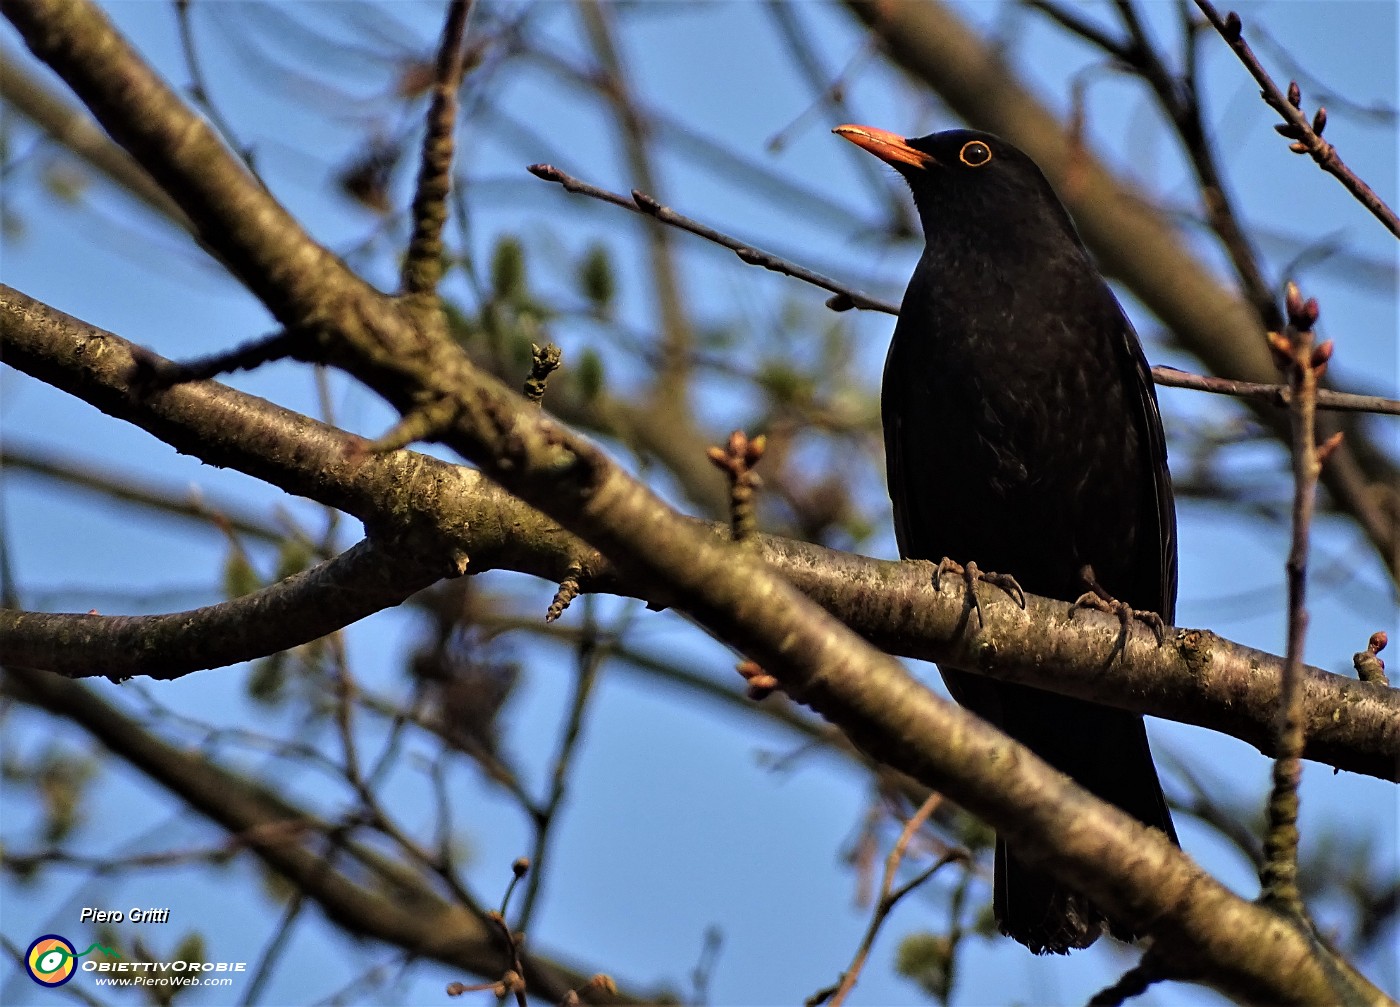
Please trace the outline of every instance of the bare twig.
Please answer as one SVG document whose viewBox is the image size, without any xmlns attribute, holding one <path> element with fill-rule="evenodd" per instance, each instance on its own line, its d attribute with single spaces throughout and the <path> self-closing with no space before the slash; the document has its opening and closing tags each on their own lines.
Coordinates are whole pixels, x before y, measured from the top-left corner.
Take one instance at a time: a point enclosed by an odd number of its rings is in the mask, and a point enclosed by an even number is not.
<svg viewBox="0 0 1400 1007">
<path fill-rule="evenodd" d="M 850 113 L 845 97 L 850 77 L 878 51 L 873 39 L 866 39 L 837 75 L 832 77 L 823 66 L 816 47 L 799 14 L 800 6 L 781 0 L 768 0 L 765 7 L 782 40 L 782 52 L 792 60 L 814 96 L 808 108 L 769 139 L 766 146 L 770 153 L 786 147 L 788 135 L 815 114 L 825 112 L 835 121 L 846 122 L 859 119 Z M 852 148 L 847 151 L 868 190 L 878 193 L 890 219 L 898 222 L 901 229 L 913 233 L 916 222 L 909 205 L 887 174 L 881 172 L 878 162 Z"/>
<path fill-rule="evenodd" d="M 295 347 L 295 338 L 287 331 L 280 331 L 245 343 L 230 350 L 176 363 L 148 353 L 138 353 L 131 377 L 135 391 L 147 395 L 185 383 L 208 380 L 237 371 L 254 369 L 266 363 L 283 359 L 291 355 Z"/>
<path fill-rule="evenodd" d="M 1243 27 L 1239 15 L 1232 11 L 1223 18 L 1209 0 L 1196 0 L 1197 5 L 1261 87 L 1261 97 L 1283 118 L 1285 125 L 1275 128 L 1294 142 L 1290 148 L 1298 153 L 1306 153 L 1325 171 L 1337 178 L 1348 191 L 1395 235 L 1400 238 L 1400 217 L 1361 179 L 1341 159 L 1332 145 L 1323 140 L 1321 134 L 1326 121 L 1325 110 L 1320 108 L 1311 122 L 1302 111 L 1296 83 L 1290 86 L 1289 94 L 1285 95 L 1264 68 L 1243 36 Z"/>
<path fill-rule="evenodd" d="M 7 436 L 4 446 L 0 451 L 0 469 L 11 475 L 21 473 L 56 482 L 67 488 L 157 513 L 163 519 L 171 517 L 183 518 L 198 526 L 251 537 L 265 542 L 280 543 L 297 533 L 289 528 L 280 528 L 248 509 L 225 500 L 211 501 L 189 487 L 181 489 L 145 480 L 135 474 L 95 465 L 88 461 L 58 456 Z"/>
<path fill-rule="evenodd" d="M 732 250 L 745 262 L 809 283 L 835 294 L 827 303 L 833 310 L 866 309 L 897 316 L 900 308 L 891 302 L 880 300 L 769 252 L 758 249 L 707 225 L 662 206 L 644 193 L 634 190 L 631 199 L 581 180 L 549 164 L 531 164 L 527 169 L 541 179 L 558 183 L 567 191 L 587 196 L 635 212 L 642 213 Z M 1159 384 L 1270 402 L 1282 407 L 1288 406 L 1290 392 L 1286 385 L 1256 383 L 1194 374 L 1169 367 L 1159 366 L 1152 369 L 1154 381 Z M 1400 401 L 1379 397 L 1318 389 L 1317 408 L 1336 411 L 1369 412 L 1400 415 Z"/>
<path fill-rule="evenodd" d="M 1300 680 L 1307 625 L 1306 588 L 1310 530 L 1322 461 L 1315 440 L 1315 396 L 1319 379 L 1330 355 L 1330 343 L 1314 347 L 1313 328 L 1318 312 L 1315 300 L 1304 302 L 1296 286 L 1290 283 L 1287 292 L 1288 327 L 1284 335 L 1271 334 L 1270 343 L 1294 392 L 1292 406 L 1294 491 L 1291 547 L 1286 566 L 1288 586 L 1288 646 L 1280 694 L 1273 784 L 1268 806 L 1269 822 L 1261 874 L 1262 898 L 1298 919 L 1305 915 L 1297 883 L 1298 813 L 1301 758 L 1305 737 Z"/>
<path fill-rule="evenodd" d="M 1181 141 L 1197 178 L 1207 219 L 1228 254 L 1247 297 L 1266 329 L 1277 329 L 1282 323 L 1272 292 L 1260 269 L 1258 257 L 1247 237 L 1225 187 L 1212 144 L 1207 139 L 1196 88 L 1195 68 L 1189 57 L 1180 74 L 1174 73 L 1163 60 L 1132 0 L 1115 1 L 1127 37 L 1119 39 L 1070 10 L 1044 0 L 1031 0 L 1029 5 L 1047 15 L 1069 31 L 1096 46 L 1126 70 L 1143 79 L 1152 92 Z M 1186 25 L 1188 40 L 1192 37 Z"/>
<path fill-rule="evenodd" d="M 811 283 L 836 295 L 827 302 L 834 310 L 860 308 L 898 315 L 898 307 L 856 291 L 834 280 L 756 248 L 663 206 L 648 194 L 635 190 L 630 198 L 599 188 L 572 176 L 549 164 L 533 164 L 527 167 L 531 173 L 544 180 L 558 183 L 570 192 L 585 195 L 656 219 L 714 242 L 735 252 L 743 261 Z"/>
<path fill-rule="evenodd" d="M 1093 995 L 1088 1002 L 1089 1007 L 1119 1007 L 1128 1000 L 1141 995 L 1154 983 L 1164 978 L 1159 961 L 1149 952 L 1132 968 L 1111 985 Z"/>
<path fill-rule="evenodd" d="M 1282 408 L 1289 408 L 1293 400 L 1293 391 L 1287 384 L 1266 384 L 1191 373 L 1163 365 L 1151 368 L 1154 382 L 1160 386 L 1183 388 L 1267 402 Z M 1376 396 L 1342 392 L 1318 387 L 1316 391 L 1316 408 L 1335 411 L 1400 415 L 1400 400 Z"/>
<path fill-rule="evenodd" d="M 574 687 L 556 755 L 551 768 L 548 792 L 543 803 L 533 814 L 535 831 L 534 843 L 528 861 L 531 867 L 516 926 L 527 933 L 537 904 L 555 824 L 568 791 L 568 785 L 584 723 L 600 670 L 610 651 L 603 646 L 596 617 L 594 598 L 584 599 L 584 624 L 576 646 L 576 663 Z M 619 639 L 631 617 L 630 606 L 605 635 L 609 639 Z"/>
<path fill-rule="evenodd" d="M 873 910 L 870 922 L 848 968 L 842 975 L 835 989 L 821 990 L 806 1001 L 808 1007 L 828 1003 L 833 1007 L 840 1007 L 854 988 L 880 930 L 895 906 L 906 896 L 948 863 L 966 859 L 966 851 L 953 850 L 945 854 L 911 880 L 898 888 L 894 888 L 894 880 L 913 838 L 942 802 L 942 795 L 936 792 L 931 794 L 905 825 L 886 859 L 880 897 Z"/>
</svg>

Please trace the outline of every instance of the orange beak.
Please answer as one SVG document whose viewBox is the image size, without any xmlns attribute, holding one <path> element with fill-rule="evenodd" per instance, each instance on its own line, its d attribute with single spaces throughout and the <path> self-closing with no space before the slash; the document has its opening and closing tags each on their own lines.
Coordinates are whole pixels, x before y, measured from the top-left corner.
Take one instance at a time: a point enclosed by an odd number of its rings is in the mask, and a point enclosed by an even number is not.
<svg viewBox="0 0 1400 1007">
<path fill-rule="evenodd" d="M 937 166 L 938 162 L 930 155 L 911 147 L 903 137 L 887 131 L 867 126 L 847 124 L 836 127 L 832 131 L 890 164 L 896 166 L 905 165 L 921 168 Z"/>
</svg>

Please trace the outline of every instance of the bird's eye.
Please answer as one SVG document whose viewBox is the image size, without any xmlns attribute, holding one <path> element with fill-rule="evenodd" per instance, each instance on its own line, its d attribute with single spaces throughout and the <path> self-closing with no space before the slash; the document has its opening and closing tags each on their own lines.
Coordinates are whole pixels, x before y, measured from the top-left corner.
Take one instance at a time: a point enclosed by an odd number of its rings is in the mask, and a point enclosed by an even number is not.
<svg viewBox="0 0 1400 1007">
<path fill-rule="evenodd" d="M 963 145 L 959 153 L 959 160 L 966 165 L 973 167 L 979 167 L 988 163 L 992 158 L 992 153 L 987 144 L 981 141 L 971 141 Z"/>
</svg>

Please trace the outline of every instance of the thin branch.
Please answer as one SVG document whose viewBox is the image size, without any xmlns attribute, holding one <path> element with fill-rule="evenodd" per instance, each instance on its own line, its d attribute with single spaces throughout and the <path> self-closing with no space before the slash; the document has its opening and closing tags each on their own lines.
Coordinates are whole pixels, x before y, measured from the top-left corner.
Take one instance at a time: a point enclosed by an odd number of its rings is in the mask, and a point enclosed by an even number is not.
<svg viewBox="0 0 1400 1007">
<path fill-rule="evenodd" d="M 1195 76 L 1189 63 L 1180 76 L 1173 73 L 1160 56 L 1132 0 L 1115 0 L 1130 40 L 1121 54 L 1127 65 L 1147 83 L 1181 141 L 1196 175 L 1207 219 L 1226 250 L 1246 297 L 1258 314 L 1265 329 L 1274 331 L 1283 323 L 1272 289 L 1264 277 L 1257 254 L 1242 225 L 1217 163 L 1215 146 L 1207 138 L 1199 97 L 1195 92 Z"/>
<path fill-rule="evenodd" d="M 1316 442 L 1315 401 L 1317 386 L 1331 350 L 1330 344 L 1314 345 L 1313 325 L 1318 315 L 1316 301 L 1304 302 L 1296 286 L 1290 283 L 1287 290 L 1288 326 L 1283 335 L 1271 335 L 1271 344 L 1283 364 L 1292 389 L 1293 457 L 1294 490 L 1290 549 L 1286 565 L 1288 592 L 1287 654 L 1280 689 L 1276 748 L 1268 810 L 1269 823 L 1264 846 L 1264 863 L 1260 873 L 1264 899 L 1297 920 L 1306 918 L 1298 884 L 1299 802 L 1305 729 L 1300 682 L 1308 618 L 1306 594 L 1310 536 L 1318 479 L 1323 462 Z"/>
<path fill-rule="evenodd" d="M 798 13 L 800 7 L 785 0 L 769 0 L 764 6 L 780 36 L 782 53 L 793 61 L 814 96 L 809 106 L 790 123 L 769 139 L 766 146 L 771 153 L 786 147 L 786 136 L 815 113 L 827 113 L 834 121 L 849 122 L 858 118 L 850 113 L 845 97 L 849 82 L 848 77 L 877 50 L 868 39 L 834 78 L 824 68 L 816 46 Z M 882 172 L 878 163 L 852 147 L 847 153 L 868 190 L 878 193 L 891 220 L 898 221 L 898 227 L 912 233 L 917 223 L 908 202 L 886 172 Z"/>
<path fill-rule="evenodd" d="M 1360 178 L 1341 160 L 1334 146 L 1322 139 L 1321 134 L 1326 115 L 1322 108 L 1312 122 L 1279 88 L 1264 68 L 1243 36 L 1242 20 L 1233 11 L 1223 18 L 1209 0 L 1195 0 L 1198 6 L 1261 87 L 1261 97 L 1286 123 L 1286 135 L 1302 148 L 1296 152 L 1306 153 L 1325 171 L 1338 179 L 1345 188 L 1393 234 L 1400 238 L 1400 217 Z"/>
<path fill-rule="evenodd" d="M 1131 48 L 1128 43 L 1111 35 L 1107 31 L 1070 8 L 1047 0 L 1022 0 L 1027 7 L 1044 15 L 1059 24 L 1062 28 L 1114 58 L 1125 63 L 1129 62 Z"/>
<path fill-rule="evenodd" d="M 584 195 L 635 212 L 644 214 L 734 251 L 742 261 L 809 283 L 834 294 L 827 304 L 835 310 L 857 308 L 877 311 L 895 316 L 899 315 L 899 307 L 891 302 L 879 300 L 830 278 L 750 245 L 700 222 L 662 206 L 646 194 L 635 190 L 631 199 L 583 181 L 549 164 L 532 164 L 527 169 L 541 179 L 558 183 L 568 192 Z M 1185 388 L 1267 402 L 1282 408 L 1288 407 L 1290 393 L 1287 385 L 1242 381 L 1195 374 L 1159 365 L 1152 370 L 1154 381 L 1164 386 Z M 1366 412 L 1400 415 L 1400 401 L 1381 397 L 1319 389 L 1317 408 L 1348 412 Z"/>
<path fill-rule="evenodd" d="M 531 164 L 527 169 L 538 178 L 560 184 L 567 191 L 588 196 L 655 219 L 697 235 L 734 251 L 744 262 L 784 274 L 817 286 L 837 295 L 827 302 L 835 310 L 846 310 L 853 307 L 879 311 L 893 315 L 898 315 L 898 307 L 892 303 L 879 300 L 849 288 L 839 282 L 756 248 L 663 206 L 649 195 L 635 189 L 631 198 L 599 188 L 572 176 L 549 164 Z"/>
<path fill-rule="evenodd" d="M 130 196 L 141 201 L 176 226 L 193 233 L 193 226 L 178 205 L 136 162 L 127 152 L 112 142 L 86 109 L 73 105 L 65 95 L 58 94 L 43 80 L 25 70 L 23 57 L 6 42 L 0 42 L 0 96 L 62 147 L 78 157 Z"/>
<path fill-rule="evenodd" d="M 880 895 L 864 935 L 847 969 L 843 974 L 835 991 L 829 999 L 819 994 L 807 1000 L 809 1007 L 825 1002 L 832 1007 L 840 1007 L 853 990 L 880 930 L 894 908 L 902 898 L 920 886 L 948 863 L 967 860 L 967 852 L 960 850 L 951 851 L 939 858 L 910 881 L 895 890 L 894 880 L 911 841 L 942 802 L 943 796 L 936 792 L 931 794 L 905 824 L 897 840 L 886 859 Z"/>
<path fill-rule="evenodd" d="M 435 67 L 435 77 L 422 147 L 419 173 L 412 208 L 413 230 L 402 270 L 402 288 L 409 295 L 433 294 L 445 270 L 442 231 L 448 215 L 448 199 L 451 183 L 458 96 L 465 70 L 466 55 L 464 41 L 471 0 L 451 0 L 443 29 Z"/>
<path fill-rule="evenodd" d="M 112 500 L 169 516 L 184 518 L 206 529 L 225 529 L 236 534 L 274 543 L 285 541 L 290 534 L 233 503 L 207 501 L 188 487 L 181 489 L 145 481 L 131 473 L 105 469 L 89 462 L 63 459 L 7 437 L 0 455 L 0 469 L 54 481 L 64 486 L 108 500 Z"/>
<path fill-rule="evenodd" d="M 1280 408 L 1289 408 L 1293 400 L 1293 391 L 1287 384 L 1266 384 L 1195 374 L 1162 365 L 1151 368 L 1154 382 L 1160 386 L 1182 388 L 1266 402 Z M 1400 415 L 1400 401 L 1379 396 L 1342 392 L 1318 387 L 1316 391 L 1316 408 L 1335 411 L 1367 413 L 1387 415 Z"/>
<path fill-rule="evenodd" d="M 231 148 L 235 151 L 251 173 L 257 175 L 250 148 L 239 142 L 228 120 L 223 116 L 214 102 L 203 72 L 190 16 L 191 0 L 175 0 L 174 4 L 181 48 L 191 83 L 189 90 L 191 99 L 203 112 Z"/>
<path fill-rule="evenodd" d="M 529 876 L 516 924 L 518 929 L 527 932 L 537 904 L 549 853 L 550 841 L 568 790 L 568 785 L 586 716 L 602 664 L 608 655 L 608 650 L 603 646 L 596 623 L 594 598 L 585 598 L 584 603 L 584 625 L 576 645 L 574 686 L 556 755 L 551 768 L 546 799 L 534 814 L 535 839 L 529 858 Z M 625 611 L 605 638 L 612 640 L 620 639 L 625 623 L 631 621 L 631 611 Z"/>
</svg>

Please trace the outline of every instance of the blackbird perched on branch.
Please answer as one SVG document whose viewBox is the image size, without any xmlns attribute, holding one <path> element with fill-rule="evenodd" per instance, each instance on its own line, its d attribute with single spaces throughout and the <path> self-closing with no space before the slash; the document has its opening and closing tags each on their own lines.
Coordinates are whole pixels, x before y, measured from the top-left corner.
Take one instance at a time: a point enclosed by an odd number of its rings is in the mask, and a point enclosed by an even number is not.
<svg viewBox="0 0 1400 1007">
<path fill-rule="evenodd" d="M 899 547 L 904 558 L 958 561 L 1001 574 L 980 576 L 1072 602 L 1085 590 L 1087 574 L 1120 604 L 1173 618 L 1177 572 L 1175 512 L 1162 428 L 1150 371 L 1133 328 L 1081 242 L 1066 211 L 1034 161 L 1006 141 L 982 132 L 954 130 L 911 139 L 865 126 L 843 125 L 834 131 L 893 166 L 909 184 L 927 242 L 905 294 L 883 375 L 882 408 L 889 486 Z M 1101 798 L 1176 839 L 1139 715 L 941 666 L 940 670 L 954 698 Z M 1001 930 L 1036 953 L 1063 953 L 1092 944 L 1104 929 L 1126 941 L 1136 936 L 1085 897 L 1022 861 L 997 840 L 993 907 Z"/>
</svg>

